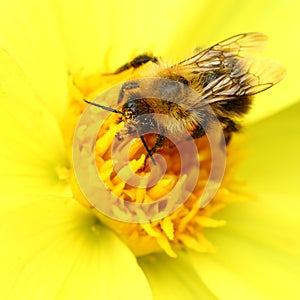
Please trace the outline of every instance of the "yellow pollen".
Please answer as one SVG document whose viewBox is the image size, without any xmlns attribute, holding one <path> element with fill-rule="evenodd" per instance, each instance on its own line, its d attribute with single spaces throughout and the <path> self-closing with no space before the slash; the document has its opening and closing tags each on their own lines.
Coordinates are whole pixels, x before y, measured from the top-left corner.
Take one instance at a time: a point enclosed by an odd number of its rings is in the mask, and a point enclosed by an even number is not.
<svg viewBox="0 0 300 300">
<path fill-rule="evenodd" d="M 64 166 L 60 165 L 59 165 L 55 167 L 55 171 L 59 180 L 65 180 L 63 181 L 69 180 L 70 176 L 70 170 Z"/>
<path fill-rule="evenodd" d="M 200 174 L 196 186 L 189 197 L 179 208 L 169 215 L 157 221 L 146 223 L 128 223 L 109 218 L 101 213 L 91 205 L 81 192 L 74 175 L 72 178 L 71 183 L 74 196 L 81 204 L 87 207 L 98 217 L 100 221 L 115 232 L 137 256 L 157 252 L 164 252 L 172 257 L 176 257 L 176 250 L 187 248 L 202 252 L 212 252 L 216 249 L 205 237 L 205 228 L 216 228 L 225 225 L 225 221 L 213 219 L 213 215 L 229 203 L 238 199 L 240 195 L 230 187 L 236 185 L 232 178 L 232 172 L 225 172 L 223 183 L 212 201 L 205 208 L 199 208 L 200 199 L 209 175 L 211 159 L 208 140 L 204 137 L 195 141 L 199 150 L 199 158 L 201 162 Z M 104 123 L 99 131 L 94 151 L 99 176 L 109 190 L 116 196 L 127 201 L 135 203 L 153 203 L 175 189 L 176 194 L 180 194 L 184 188 L 187 174 L 179 178 L 180 170 L 179 156 L 174 149 L 164 149 L 160 152 L 166 160 L 168 167 L 161 179 L 151 188 L 133 187 L 122 179 L 127 176 L 129 171 L 146 179 L 150 172 L 149 168 L 144 168 L 146 153 L 141 141 L 137 139 L 131 146 L 129 154 L 129 164 L 123 167 L 116 174 L 111 154 L 111 147 L 116 135 L 124 126 L 123 122 L 119 122 L 120 115 L 112 113 Z M 101 77 L 99 73 L 84 78 L 81 74 L 73 75 L 70 81 L 71 104 L 62 125 L 67 145 L 71 146 L 75 127 L 82 113 L 86 109 L 86 104 L 83 99 L 93 100 L 98 94 L 117 83 L 127 81 L 133 74 L 129 71 L 122 74 Z M 112 209 L 115 214 L 126 219 L 126 213 L 119 207 L 113 205 Z M 57 173 L 60 178 L 68 178 L 68 172 L 61 167 L 57 167 Z M 227 164 L 234 164 L 231 159 L 229 146 Z M 143 211 L 136 212 L 142 215 Z"/>
</svg>

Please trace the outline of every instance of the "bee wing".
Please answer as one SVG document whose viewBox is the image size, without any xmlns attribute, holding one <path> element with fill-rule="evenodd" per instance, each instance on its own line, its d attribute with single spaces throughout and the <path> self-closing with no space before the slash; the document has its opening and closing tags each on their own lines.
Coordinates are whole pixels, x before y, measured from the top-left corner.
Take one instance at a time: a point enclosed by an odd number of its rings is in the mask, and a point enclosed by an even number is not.
<svg viewBox="0 0 300 300">
<path fill-rule="evenodd" d="M 265 45 L 267 38 L 264 34 L 256 32 L 252 32 L 234 36 L 198 53 L 192 57 L 174 66 L 175 72 L 185 74 L 191 83 L 191 87 L 198 91 L 201 95 L 201 99 L 206 100 L 206 104 L 235 98 L 243 96 L 250 96 L 266 90 L 282 79 L 284 75 L 284 69 L 279 65 L 271 61 L 263 59 L 253 59 L 251 55 L 260 51 Z"/>
<path fill-rule="evenodd" d="M 205 100 L 206 103 L 212 103 L 227 100 L 234 99 L 245 96 L 252 96 L 265 90 L 271 87 L 282 79 L 285 73 L 283 68 L 278 63 L 264 59 L 257 59 L 253 61 L 248 59 L 240 59 L 230 72 L 222 74 L 214 79 L 204 87 L 202 86 L 200 90 L 201 100 Z M 195 89 L 199 91 L 199 86 L 195 86 Z"/>
<path fill-rule="evenodd" d="M 250 56 L 251 53 L 256 53 L 263 49 L 266 43 L 267 39 L 266 35 L 258 32 L 251 32 L 237 35 L 227 39 L 217 44 L 198 53 L 192 57 L 179 63 L 179 66 L 191 67 L 193 70 L 193 72 L 202 72 L 216 70 L 221 69 L 227 65 L 228 60 L 232 59 L 232 57 L 243 57 Z"/>
</svg>

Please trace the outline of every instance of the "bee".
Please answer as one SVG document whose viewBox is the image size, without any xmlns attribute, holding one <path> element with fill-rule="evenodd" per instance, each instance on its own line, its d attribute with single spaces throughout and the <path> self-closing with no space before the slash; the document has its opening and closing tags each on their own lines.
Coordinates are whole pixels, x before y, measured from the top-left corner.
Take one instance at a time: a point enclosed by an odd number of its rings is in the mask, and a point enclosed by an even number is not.
<svg viewBox="0 0 300 300">
<path fill-rule="evenodd" d="M 253 54 L 263 48 L 267 38 L 264 34 L 256 32 L 249 32 L 231 37 L 208 48 L 199 51 L 191 57 L 176 64 L 168 66 L 159 58 L 146 54 L 138 56 L 108 75 L 116 75 L 130 69 L 136 69 L 147 63 L 152 65 L 144 76 L 148 76 L 169 79 L 177 82 L 183 87 L 181 91 L 174 91 L 174 96 L 179 94 L 175 101 L 150 98 L 144 98 L 138 93 L 142 86 L 139 80 L 133 80 L 123 84 L 119 94 L 118 104 L 122 103 L 121 110 L 103 106 L 99 104 L 85 100 L 88 103 L 121 115 L 120 120 L 124 122 L 125 126 L 117 135 L 117 139 L 122 139 L 125 135 L 136 132 L 145 147 L 148 156 L 155 162 L 151 156 L 167 144 L 167 140 L 163 134 L 166 131 L 171 131 L 176 135 L 180 135 L 183 130 L 187 130 L 193 139 L 201 138 L 205 133 L 203 124 L 209 124 L 210 116 L 204 113 L 203 104 L 208 104 L 221 124 L 226 143 L 230 141 L 232 134 L 239 131 L 241 127 L 241 117 L 249 111 L 252 101 L 252 96 L 270 88 L 283 78 L 284 72 L 282 67 L 269 60 L 254 59 Z M 158 129 L 159 131 L 151 148 L 147 143 L 144 132 L 146 128 Z M 199 97 L 190 97 L 184 91 L 184 87 L 188 87 L 197 92 Z M 150 89 L 162 89 L 164 88 L 155 84 Z M 168 115 L 168 122 L 160 115 Z M 137 118 L 147 113 L 148 118 Z M 175 119 L 179 125 L 174 126 Z M 168 96 L 172 97 L 172 93 Z"/>
</svg>

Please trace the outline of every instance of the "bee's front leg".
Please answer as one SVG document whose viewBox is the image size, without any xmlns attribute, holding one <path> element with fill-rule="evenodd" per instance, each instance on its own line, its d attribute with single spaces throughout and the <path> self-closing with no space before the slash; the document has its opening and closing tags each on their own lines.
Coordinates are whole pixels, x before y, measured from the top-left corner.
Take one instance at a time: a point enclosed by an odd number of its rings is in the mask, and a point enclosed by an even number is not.
<svg viewBox="0 0 300 300">
<path fill-rule="evenodd" d="M 145 170 L 148 159 L 151 158 L 155 165 L 155 162 L 153 158 L 152 159 L 152 155 L 156 153 L 163 145 L 165 140 L 165 136 L 161 135 L 158 135 L 157 140 L 156 138 L 155 144 L 151 149 L 147 150 L 147 154 L 144 162 L 144 166 L 143 170 Z"/>
</svg>

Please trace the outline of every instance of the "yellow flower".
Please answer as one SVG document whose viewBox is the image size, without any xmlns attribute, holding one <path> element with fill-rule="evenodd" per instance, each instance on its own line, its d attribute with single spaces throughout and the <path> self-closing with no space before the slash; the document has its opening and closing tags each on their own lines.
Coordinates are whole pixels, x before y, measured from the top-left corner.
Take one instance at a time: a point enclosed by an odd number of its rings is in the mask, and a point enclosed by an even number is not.
<svg viewBox="0 0 300 300">
<path fill-rule="evenodd" d="M 296 103 L 287 109 L 283 109 L 299 99 L 297 56 L 299 43 L 297 37 L 299 7 L 285 7 L 286 3 L 226 1 L 173 1 L 141 3 L 89 1 L 82 3 L 50 1 L 33 1 L 29 7 L 25 0 L 0 4 L 0 41 L 1 143 L 0 262 L 2 271 L 0 277 L 0 299 L 239 299 L 298 299 L 300 295 L 298 284 L 300 262 L 298 173 L 300 168 L 297 149 L 300 105 Z M 254 150 L 254 154 L 242 164 L 239 176 L 248 180 L 248 191 L 259 196 L 257 200 L 238 202 L 226 206 L 222 212 L 210 217 L 237 194 L 231 190 L 233 182 L 230 166 L 223 187 L 216 197 L 212 210 L 197 210 L 192 215 L 189 234 L 172 242 L 178 232 L 171 225 L 183 226 L 182 218 L 176 218 L 181 222 L 160 221 L 161 232 L 153 225 L 123 225 L 102 217 L 91 208 L 76 188 L 70 151 L 71 137 L 83 108 L 81 100 L 82 95 L 92 96 L 118 82 L 123 78 L 103 80 L 99 74 L 103 71 L 113 70 L 135 55 L 149 50 L 172 61 L 181 59 L 196 46 L 206 46 L 235 34 L 248 31 L 262 31 L 271 38 L 265 55 L 279 60 L 289 72 L 286 79 L 279 85 L 257 97 L 249 121 L 254 123 L 245 130 L 250 136 L 247 147 Z M 240 141 L 230 149 L 228 160 L 240 154 L 239 149 L 243 147 Z M 185 209 L 184 217 L 188 219 L 193 210 Z M 202 232 L 194 230 L 213 227 Z"/>
</svg>

